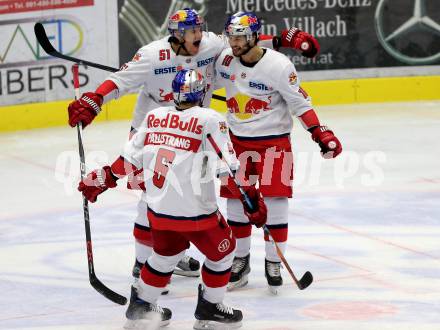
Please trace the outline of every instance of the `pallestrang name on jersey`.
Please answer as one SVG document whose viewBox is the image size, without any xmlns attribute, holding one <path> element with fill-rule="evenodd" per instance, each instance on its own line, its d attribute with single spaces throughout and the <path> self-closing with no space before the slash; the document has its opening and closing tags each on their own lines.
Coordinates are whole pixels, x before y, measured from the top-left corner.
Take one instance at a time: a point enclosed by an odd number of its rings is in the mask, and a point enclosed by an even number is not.
<svg viewBox="0 0 440 330">
<path fill-rule="evenodd" d="M 170 147 L 187 151 L 197 152 L 199 149 L 202 140 L 192 138 L 170 133 L 154 132 L 156 133 L 147 133 L 145 141 L 145 145 L 164 145 Z"/>
</svg>

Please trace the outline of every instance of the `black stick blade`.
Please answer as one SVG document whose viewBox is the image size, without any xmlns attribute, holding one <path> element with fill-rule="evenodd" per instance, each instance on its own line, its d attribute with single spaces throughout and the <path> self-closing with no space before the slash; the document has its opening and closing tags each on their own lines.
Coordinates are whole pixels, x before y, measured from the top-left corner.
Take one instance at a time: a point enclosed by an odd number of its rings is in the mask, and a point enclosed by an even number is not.
<svg viewBox="0 0 440 330">
<path fill-rule="evenodd" d="M 80 64 L 85 64 L 85 62 L 80 59 L 68 56 L 63 54 L 59 52 L 53 47 L 48 38 L 45 30 L 43 24 L 37 22 L 34 26 L 34 31 L 38 42 L 43 49 L 47 54 L 51 56 Z"/>
<path fill-rule="evenodd" d="M 307 288 L 313 281 L 313 276 L 308 270 L 299 281 L 299 285 L 298 286 L 300 290 L 303 290 Z"/>
<path fill-rule="evenodd" d="M 105 297 L 110 300 L 120 305 L 125 305 L 127 302 L 127 298 L 113 291 L 104 285 L 99 279 L 95 277 L 90 279 L 90 283 L 95 290 L 97 291 Z"/>
<path fill-rule="evenodd" d="M 77 63 L 81 65 L 84 65 L 111 72 L 117 72 L 119 69 L 92 62 L 91 62 L 74 57 L 62 54 L 55 49 L 50 42 L 48 38 L 45 30 L 43 24 L 37 22 L 34 26 L 34 30 L 37 40 L 40 45 L 48 55 L 58 58 Z"/>
<path fill-rule="evenodd" d="M 51 44 L 46 34 L 43 24 L 37 22 L 34 26 L 34 31 L 38 42 L 45 52 L 50 55 L 57 52 Z"/>
</svg>

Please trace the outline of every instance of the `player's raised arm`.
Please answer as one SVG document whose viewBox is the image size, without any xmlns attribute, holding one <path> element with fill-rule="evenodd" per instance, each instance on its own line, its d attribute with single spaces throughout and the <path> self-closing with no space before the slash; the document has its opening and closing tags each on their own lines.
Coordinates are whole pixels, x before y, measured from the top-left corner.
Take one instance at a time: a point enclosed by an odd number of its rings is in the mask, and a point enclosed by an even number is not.
<svg viewBox="0 0 440 330">
<path fill-rule="evenodd" d="M 282 30 L 280 36 L 276 36 L 263 34 L 259 34 L 257 42 L 258 46 L 279 50 L 281 48 L 291 48 L 300 51 L 304 57 L 312 58 L 319 53 L 320 47 L 318 40 L 310 34 L 296 27 L 292 27 L 289 29 Z M 249 25 L 246 27 L 251 31 L 259 31 L 261 28 L 260 20 L 254 19 L 255 14 L 251 12 L 242 12 L 231 15 L 226 22 L 225 27 L 231 27 L 231 20 L 235 19 L 239 16 L 241 18 L 246 15 L 251 18 Z M 223 40 L 224 44 L 224 48 L 228 48 L 229 44 L 226 36 L 224 34 L 220 36 Z M 246 35 L 246 31 L 242 32 Z"/>
<path fill-rule="evenodd" d="M 281 32 L 281 37 L 273 37 L 273 48 L 277 50 L 281 47 L 292 48 L 300 51 L 303 56 L 309 58 L 313 58 L 319 53 L 320 47 L 319 43 L 315 37 L 310 34 L 295 27 L 291 27 L 290 29 L 286 29 Z"/>
<path fill-rule="evenodd" d="M 139 87 L 145 83 L 145 78 L 146 74 L 150 69 L 150 64 L 147 54 L 149 46 L 145 46 L 139 50 L 134 56 L 132 60 L 122 65 L 119 71 L 113 73 L 93 92 L 86 92 L 78 99 L 68 105 L 69 126 L 75 127 L 81 121 L 83 128 L 89 125 L 100 112 L 102 105 L 125 94 L 131 89 Z"/>
</svg>

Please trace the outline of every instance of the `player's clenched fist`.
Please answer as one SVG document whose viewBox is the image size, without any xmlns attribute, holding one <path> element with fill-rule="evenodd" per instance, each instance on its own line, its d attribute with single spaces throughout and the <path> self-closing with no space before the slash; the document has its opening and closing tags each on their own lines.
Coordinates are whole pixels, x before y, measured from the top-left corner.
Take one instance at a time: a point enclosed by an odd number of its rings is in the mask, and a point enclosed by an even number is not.
<svg viewBox="0 0 440 330">
<path fill-rule="evenodd" d="M 109 166 L 106 166 L 101 169 L 97 169 L 88 174 L 86 178 L 85 178 L 79 182 L 78 189 L 86 198 L 88 200 L 93 203 L 97 200 L 97 196 L 104 192 L 109 188 L 113 188 L 117 186 L 116 182 L 118 178 L 114 176 Z"/>
<path fill-rule="evenodd" d="M 103 97 L 97 93 L 87 92 L 82 95 L 80 99 L 76 100 L 69 104 L 68 108 L 69 120 L 69 125 L 73 127 L 77 125 L 81 121 L 83 128 L 90 124 L 96 116 L 101 110 L 101 106 L 103 102 Z"/>
<path fill-rule="evenodd" d="M 243 204 L 245 214 L 248 218 L 250 223 L 254 224 L 258 228 L 262 227 L 266 223 L 267 219 L 267 208 L 264 201 L 262 196 L 259 190 L 254 187 L 256 186 L 251 186 L 247 187 L 243 187 L 243 188 L 250 199 L 254 208 L 253 210 L 250 210 L 247 205 L 244 201 L 244 198 L 240 198 Z"/>
<path fill-rule="evenodd" d="M 342 146 L 340 142 L 333 132 L 325 126 L 318 126 L 312 130 L 312 139 L 317 143 L 318 143 L 321 148 L 321 154 L 324 158 L 328 159 L 330 158 L 334 158 L 342 152 Z"/>
<path fill-rule="evenodd" d="M 294 27 L 287 30 L 283 30 L 281 33 L 281 46 L 286 47 L 293 48 L 301 51 L 303 56 L 310 58 L 313 58 L 319 51 L 320 47 L 318 42 L 313 36 L 306 32 L 300 30 L 300 29 Z"/>
</svg>

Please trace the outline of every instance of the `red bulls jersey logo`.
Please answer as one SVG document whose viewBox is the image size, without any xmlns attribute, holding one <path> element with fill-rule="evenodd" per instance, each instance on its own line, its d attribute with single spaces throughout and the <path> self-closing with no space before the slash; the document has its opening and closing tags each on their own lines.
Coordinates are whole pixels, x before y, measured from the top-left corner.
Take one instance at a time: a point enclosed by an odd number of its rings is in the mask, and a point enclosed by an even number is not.
<svg viewBox="0 0 440 330">
<path fill-rule="evenodd" d="M 164 94 L 164 90 L 163 89 L 159 89 L 160 93 L 159 94 L 160 98 L 159 102 L 172 102 L 173 100 L 173 94 L 172 92 Z"/>
<path fill-rule="evenodd" d="M 201 134 L 203 126 L 198 124 L 198 118 L 190 117 L 189 121 L 185 121 L 181 120 L 180 116 L 176 114 L 168 114 L 163 118 L 158 118 L 153 114 L 147 115 L 147 127 L 150 128 L 159 128 L 157 127 L 176 129 L 185 132 L 189 132 L 197 134 Z"/>
<path fill-rule="evenodd" d="M 273 109 L 270 107 L 271 101 L 271 96 L 264 97 L 258 98 L 250 98 L 249 96 L 238 94 L 233 97 L 227 100 L 228 111 L 233 114 L 239 119 L 243 120 L 251 118 L 252 116 L 260 113 L 263 111 L 267 111 Z"/>
</svg>

